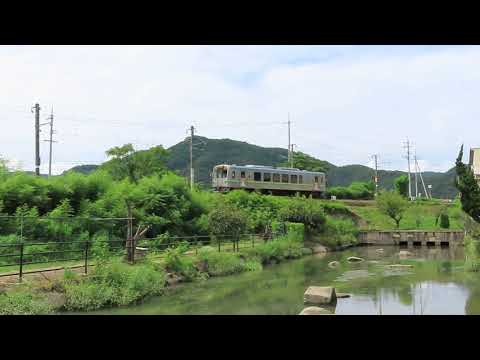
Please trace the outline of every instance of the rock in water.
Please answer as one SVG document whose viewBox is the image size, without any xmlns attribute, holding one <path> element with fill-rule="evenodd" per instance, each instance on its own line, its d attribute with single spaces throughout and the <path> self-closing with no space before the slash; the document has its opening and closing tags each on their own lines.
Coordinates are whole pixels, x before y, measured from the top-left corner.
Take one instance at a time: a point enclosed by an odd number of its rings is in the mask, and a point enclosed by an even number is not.
<svg viewBox="0 0 480 360">
<path fill-rule="evenodd" d="M 351 295 L 347 293 L 336 293 L 336 298 L 347 298 L 351 297 Z"/>
<path fill-rule="evenodd" d="M 312 255 L 313 253 L 312 249 L 308 248 L 302 248 L 302 255 Z"/>
<path fill-rule="evenodd" d="M 185 280 L 183 276 L 172 273 L 169 273 L 168 272 L 166 281 L 169 286 L 175 285 Z"/>
<path fill-rule="evenodd" d="M 324 253 L 328 252 L 327 248 L 321 245 L 314 246 L 312 250 L 314 254 L 320 253 Z"/>
<path fill-rule="evenodd" d="M 308 307 L 302 310 L 299 314 L 300 315 L 331 315 L 331 313 L 325 309 L 323 308 L 312 306 L 313 307 Z"/>
<path fill-rule="evenodd" d="M 393 265 L 388 265 L 388 267 L 393 268 L 403 269 L 404 268 L 413 268 L 413 265 L 401 264 L 391 264 Z"/>
<path fill-rule="evenodd" d="M 357 257 L 351 256 L 353 257 L 348 257 L 347 260 L 349 262 L 363 262 L 364 260 L 364 259 Z"/>
<path fill-rule="evenodd" d="M 339 265 L 341 264 L 337 261 L 333 261 L 329 263 L 328 264 L 328 265 L 330 268 L 334 268 L 338 266 Z"/>
<path fill-rule="evenodd" d="M 304 292 L 304 303 L 319 304 L 328 304 L 335 300 L 336 296 L 335 289 L 332 287 L 325 287 L 311 286 Z"/>
<path fill-rule="evenodd" d="M 409 251 L 404 250 L 400 251 L 398 255 L 400 256 L 398 257 L 405 257 L 414 256 L 412 255 L 414 254 Z"/>
<path fill-rule="evenodd" d="M 381 249 L 376 249 L 376 252 L 379 253 L 383 253 L 384 251 L 384 249 L 380 248 Z"/>
</svg>

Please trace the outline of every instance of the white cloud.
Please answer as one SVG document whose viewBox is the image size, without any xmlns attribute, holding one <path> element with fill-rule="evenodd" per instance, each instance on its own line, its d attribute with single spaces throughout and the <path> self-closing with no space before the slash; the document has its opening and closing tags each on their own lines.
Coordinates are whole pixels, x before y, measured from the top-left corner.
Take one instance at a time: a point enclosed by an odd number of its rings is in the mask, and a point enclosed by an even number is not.
<svg viewBox="0 0 480 360">
<path fill-rule="evenodd" d="M 35 101 L 41 102 L 43 120 L 54 105 L 58 144 L 54 145 L 55 173 L 76 164 L 98 162 L 105 159 L 104 150 L 129 141 L 140 147 L 156 144 L 172 145 L 184 139 L 187 127 L 194 123 L 200 135 L 241 140 L 265 146 L 286 147 L 287 138 L 285 122 L 289 110 L 293 121 L 292 138 L 301 150 L 336 164 L 367 163 L 372 153 L 379 153 L 389 164 L 389 168 L 403 169 L 406 165 L 402 143 L 408 135 L 414 142 L 427 170 L 448 170 L 453 164 L 460 144 L 464 141 L 466 147 L 480 145 L 476 135 L 479 129 L 476 95 L 480 89 L 480 47 L 422 48 L 395 48 L 367 47 L 232 46 L 220 47 L 194 46 L 35 46 L 33 47 L 0 47 L 0 152 L 6 157 L 20 159 L 26 169 L 33 169 L 34 148 L 33 117 L 29 110 Z M 47 143 L 42 143 L 42 160 L 44 167 L 48 157 Z"/>
</svg>

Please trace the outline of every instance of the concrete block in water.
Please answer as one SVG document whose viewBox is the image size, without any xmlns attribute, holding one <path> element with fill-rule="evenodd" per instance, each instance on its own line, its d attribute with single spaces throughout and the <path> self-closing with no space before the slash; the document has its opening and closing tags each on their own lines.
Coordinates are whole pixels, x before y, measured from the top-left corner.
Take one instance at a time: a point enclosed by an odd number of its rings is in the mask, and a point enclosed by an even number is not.
<svg viewBox="0 0 480 360">
<path fill-rule="evenodd" d="M 327 310 L 323 308 L 312 306 L 304 309 L 298 314 L 301 315 L 331 315 L 331 313 Z"/>
<path fill-rule="evenodd" d="M 336 298 L 335 288 L 331 287 L 325 287 L 311 286 L 304 292 L 304 303 L 319 304 L 328 304 L 335 300 Z"/>
</svg>

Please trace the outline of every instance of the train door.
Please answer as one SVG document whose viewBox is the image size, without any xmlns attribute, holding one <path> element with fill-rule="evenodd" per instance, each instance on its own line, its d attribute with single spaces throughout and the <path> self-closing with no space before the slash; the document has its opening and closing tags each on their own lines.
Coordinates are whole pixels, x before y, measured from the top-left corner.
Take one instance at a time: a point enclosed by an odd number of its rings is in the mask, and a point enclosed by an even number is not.
<svg viewBox="0 0 480 360">
<path fill-rule="evenodd" d="M 242 187 L 245 187 L 246 185 L 245 180 L 246 182 L 246 173 L 245 171 L 241 171 L 240 174 L 240 182 Z"/>
<path fill-rule="evenodd" d="M 315 176 L 314 179 L 314 189 L 315 191 L 319 191 L 319 176 Z"/>
</svg>

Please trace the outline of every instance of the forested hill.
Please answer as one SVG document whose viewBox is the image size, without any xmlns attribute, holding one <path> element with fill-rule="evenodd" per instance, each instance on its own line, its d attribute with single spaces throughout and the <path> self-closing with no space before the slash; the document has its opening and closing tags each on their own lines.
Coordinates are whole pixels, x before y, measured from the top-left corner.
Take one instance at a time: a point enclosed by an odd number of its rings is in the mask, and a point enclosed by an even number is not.
<svg viewBox="0 0 480 360">
<path fill-rule="evenodd" d="M 286 149 L 278 148 L 267 148 L 229 139 L 211 139 L 197 136 L 194 141 L 194 150 L 193 154 L 196 181 L 206 183 L 210 183 L 210 173 L 215 165 L 222 164 L 251 165 L 275 165 L 287 161 L 288 155 Z M 189 139 L 187 139 L 169 148 L 170 154 L 170 158 L 167 166 L 182 175 L 188 176 L 189 172 Z"/>
<path fill-rule="evenodd" d="M 210 172 L 215 165 L 224 163 L 242 165 L 250 164 L 255 165 L 269 165 L 273 166 L 286 165 L 287 157 L 287 150 L 282 148 L 268 148 L 229 139 L 210 139 L 196 135 L 194 143 L 194 158 L 195 180 L 207 186 L 210 184 Z M 354 181 L 371 181 L 375 172 L 371 168 L 361 165 L 336 166 L 328 162 L 319 160 L 303 154 L 302 162 L 314 167 L 326 169 L 328 186 L 348 186 Z M 423 173 L 425 185 L 432 184 L 434 197 L 445 198 L 453 198 L 457 193 L 454 183 L 455 172 L 453 168 L 446 173 L 432 172 Z M 167 166 L 171 169 L 181 175 L 188 176 L 189 172 L 189 138 L 169 148 L 170 156 Z M 379 170 L 379 182 L 380 188 L 392 189 L 394 179 L 406 173 L 399 171 L 391 171 Z M 91 165 L 78 166 L 70 170 L 87 173 L 97 168 Z M 420 192 L 424 192 L 419 179 Z"/>
</svg>

